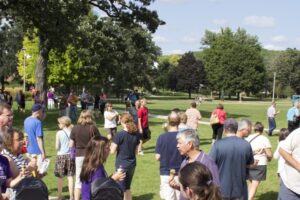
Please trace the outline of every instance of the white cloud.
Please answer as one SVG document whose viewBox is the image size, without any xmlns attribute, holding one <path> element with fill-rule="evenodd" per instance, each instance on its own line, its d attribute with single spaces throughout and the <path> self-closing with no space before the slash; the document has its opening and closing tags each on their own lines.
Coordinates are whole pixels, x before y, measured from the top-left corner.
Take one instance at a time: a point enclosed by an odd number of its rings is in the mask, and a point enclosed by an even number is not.
<svg viewBox="0 0 300 200">
<path fill-rule="evenodd" d="M 157 43 L 167 43 L 170 41 L 168 39 L 162 36 L 155 36 L 153 37 L 153 41 L 155 41 Z"/>
<path fill-rule="evenodd" d="M 182 41 L 186 43 L 191 43 L 200 42 L 200 39 L 201 37 L 195 33 L 190 33 L 192 34 L 183 37 Z"/>
<path fill-rule="evenodd" d="M 266 44 L 268 45 L 264 45 L 263 48 L 270 50 L 282 50 L 286 49 L 283 47 L 271 44 Z"/>
<path fill-rule="evenodd" d="M 173 50 L 172 50 L 168 53 L 171 54 L 182 54 L 185 52 L 181 49 L 175 49 Z"/>
<path fill-rule="evenodd" d="M 243 22 L 245 25 L 249 25 L 251 26 L 265 28 L 274 27 L 275 25 L 275 19 L 273 17 L 261 16 L 248 16 L 244 18 Z"/>
<path fill-rule="evenodd" d="M 220 26 L 223 26 L 227 24 L 227 20 L 225 19 L 214 19 L 213 22 L 213 24 Z"/>
<path fill-rule="evenodd" d="M 276 35 L 278 36 L 273 36 L 271 39 L 271 41 L 279 43 L 282 42 L 287 42 L 288 40 L 289 39 L 285 36 L 281 35 Z"/>
</svg>

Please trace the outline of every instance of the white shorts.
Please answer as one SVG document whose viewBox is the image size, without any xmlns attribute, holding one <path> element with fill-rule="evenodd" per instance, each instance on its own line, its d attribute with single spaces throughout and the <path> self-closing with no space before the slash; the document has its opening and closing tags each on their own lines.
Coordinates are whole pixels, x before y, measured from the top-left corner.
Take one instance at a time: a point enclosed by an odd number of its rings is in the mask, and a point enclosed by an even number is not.
<svg viewBox="0 0 300 200">
<path fill-rule="evenodd" d="M 75 174 L 75 189 L 81 189 L 81 185 L 80 176 L 81 171 L 84 158 L 85 157 L 76 157 L 75 160 L 75 165 L 76 169 Z"/>
<path fill-rule="evenodd" d="M 172 188 L 172 187 L 169 186 L 169 176 L 167 175 L 161 175 L 160 177 L 161 181 L 160 190 L 160 195 L 161 199 L 166 200 L 179 200 L 180 191 Z M 178 178 L 178 176 L 175 176 L 175 181 L 179 183 Z"/>
</svg>

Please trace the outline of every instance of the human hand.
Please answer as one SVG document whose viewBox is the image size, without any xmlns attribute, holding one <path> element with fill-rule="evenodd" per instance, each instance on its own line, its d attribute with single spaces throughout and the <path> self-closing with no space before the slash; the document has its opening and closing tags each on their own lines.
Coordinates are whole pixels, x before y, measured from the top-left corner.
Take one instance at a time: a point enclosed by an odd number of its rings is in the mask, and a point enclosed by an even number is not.
<svg viewBox="0 0 300 200">
<path fill-rule="evenodd" d="M 174 178 L 170 180 L 169 181 L 169 186 L 175 189 L 180 190 L 180 185 L 176 182 Z"/>
<path fill-rule="evenodd" d="M 126 174 L 123 170 L 121 171 L 116 171 L 111 177 L 113 180 L 118 181 L 123 181 L 126 176 Z"/>
</svg>

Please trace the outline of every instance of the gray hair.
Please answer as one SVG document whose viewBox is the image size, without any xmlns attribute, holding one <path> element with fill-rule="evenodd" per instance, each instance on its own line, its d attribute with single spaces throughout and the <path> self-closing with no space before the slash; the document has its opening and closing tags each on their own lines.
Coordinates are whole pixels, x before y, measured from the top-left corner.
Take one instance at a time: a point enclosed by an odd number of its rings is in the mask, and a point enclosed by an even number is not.
<svg viewBox="0 0 300 200">
<path fill-rule="evenodd" d="M 194 148 L 199 149 L 200 143 L 200 142 L 197 132 L 193 129 L 185 129 L 181 131 L 180 130 L 176 137 L 176 139 L 177 139 L 181 138 L 187 145 L 188 142 L 192 142 Z"/>
<path fill-rule="evenodd" d="M 250 120 L 246 119 L 241 119 L 240 121 L 239 119 L 238 126 L 238 131 L 242 130 L 243 129 L 247 129 L 247 128 L 252 126 L 252 122 Z"/>
<path fill-rule="evenodd" d="M 230 119 L 225 120 L 224 125 L 224 131 L 228 133 L 236 133 L 238 129 L 238 124 L 236 120 L 232 118 L 228 118 Z"/>
</svg>

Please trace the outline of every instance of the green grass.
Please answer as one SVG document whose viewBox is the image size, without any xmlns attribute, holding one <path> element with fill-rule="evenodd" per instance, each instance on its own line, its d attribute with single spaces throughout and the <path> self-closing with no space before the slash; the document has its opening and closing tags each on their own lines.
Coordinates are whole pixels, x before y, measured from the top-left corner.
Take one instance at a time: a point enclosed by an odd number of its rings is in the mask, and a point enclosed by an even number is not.
<svg viewBox="0 0 300 200">
<path fill-rule="evenodd" d="M 137 157 L 137 166 L 132 185 L 132 192 L 135 200 L 151 200 L 149 199 L 159 200 L 159 187 L 160 183 L 159 174 L 159 163 L 154 159 L 155 143 L 158 136 L 163 132 L 162 127 L 163 120 L 152 118 L 150 118 L 150 126 L 152 133 L 152 139 L 144 145 L 146 155 Z M 56 130 L 58 130 L 57 124 L 58 110 L 47 111 L 47 117 L 44 123 L 45 141 L 47 155 L 51 160 L 50 168 L 48 174 L 44 179 L 48 187 L 51 196 L 56 196 L 56 179 L 53 175 L 56 151 L 54 147 Z M 238 118 L 250 118 L 253 122 L 260 121 L 267 127 L 266 111 L 270 103 L 266 102 L 245 102 L 241 103 L 230 101 L 222 102 L 229 117 Z M 161 98 L 149 98 L 148 106 L 150 110 L 150 113 L 155 114 L 167 115 L 171 109 L 177 107 L 183 110 L 187 109 L 191 101 L 183 98 L 165 96 Z M 268 166 L 268 170 L 267 181 L 263 182 L 260 186 L 257 193 L 256 200 L 269 200 L 276 199 L 279 186 L 278 178 L 276 173 L 277 169 L 277 160 L 272 160 Z M 210 127 L 206 125 L 199 125 L 199 132 L 201 143 L 201 149 L 208 153 L 211 146 L 211 136 L 212 132 Z M 289 101 L 280 101 L 277 103 L 278 109 L 282 111 L 277 117 L 277 128 L 286 127 L 286 113 L 291 104 Z M 203 121 L 208 121 L 211 112 L 219 102 L 215 101 L 213 102 L 205 102 L 198 107 L 203 117 Z M 15 112 L 14 119 L 14 126 L 23 129 L 23 120 L 31 114 L 28 110 L 25 114 Z M 106 170 L 111 174 L 114 170 L 114 165 L 115 155 L 111 155 L 105 165 Z M 103 118 L 97 120 L 97 124 L 102 134 L 105 134 L 103 127 Z M 277 144 L 277 136 L 276 135 L 270 138 L 272 145 L 274 151 Z M 121 110 L 124 110 L 125 106 L 119 103 L 115 103 L 114 107 Z M 67 196 L 67 188 L 65 185 L 64 190 Z M 31 107 L 28 103 L 27 108 Z"/>
</svg>

